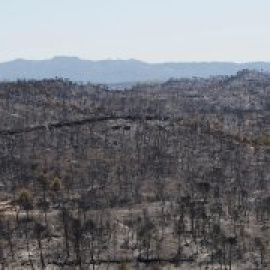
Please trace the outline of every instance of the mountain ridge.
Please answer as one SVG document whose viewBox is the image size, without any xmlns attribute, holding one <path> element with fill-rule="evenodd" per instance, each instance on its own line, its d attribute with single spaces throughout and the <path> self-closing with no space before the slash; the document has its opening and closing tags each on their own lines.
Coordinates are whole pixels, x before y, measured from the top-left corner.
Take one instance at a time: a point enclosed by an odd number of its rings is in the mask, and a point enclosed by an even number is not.
<svg viewBox="0 0 270 270">
<path fill-rule="evenodd" d="M 51 59 L 39 60 L 33 60 L 17 59 L 2 63 L 0 63 L 0 80 L 4 80 L 11 81 L 19 79 L 39 79 L 59 77 L 67 78 L 73 81 L 82 82 L 87 82 L 109 84 L 125 83 L 145 81 L 165 81 L 171 78 L 184 78 L 199 77 L 204 78 L 219 75 L 234 75 L 239 71 L 245 69 L 270 71 L 270 62 L 248 62 L 244 63 L 228 62 L 177 62 L 149 63 L 134 59 L 122 60 L 113 60 L 109 59 L 103 60 L 87 60 L 76 57 L 58 56 Z"/>
</svg>

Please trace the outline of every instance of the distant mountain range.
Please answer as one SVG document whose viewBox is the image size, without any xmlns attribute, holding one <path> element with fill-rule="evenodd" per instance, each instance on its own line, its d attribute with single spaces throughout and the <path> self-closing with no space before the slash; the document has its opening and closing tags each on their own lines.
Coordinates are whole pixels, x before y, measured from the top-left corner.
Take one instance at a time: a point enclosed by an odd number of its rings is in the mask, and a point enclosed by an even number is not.
<svg viewBox="0 0 270 270">
<path fill-rule="evenodd" d="M 145 81 L 164 81 L 173 78 L 208 77 L 218 75 L 232 75 L 243 69 L 270 71 L 270 63 L 266 62 L 239 63 L 227 62 L 197 62 L 175 63 L 148 63 L 136 60 L 102 60 L 98 61 L 84 60 L 74 57 L 56 57 L 49 60 L 27 60 L 19 59 L 4 63 L 0 63 L 0 80 L 33 79 L 37 79 L 61 77 L 69 79 L 73 81 L 108 84 L 129 83 Z"/>
</svg>

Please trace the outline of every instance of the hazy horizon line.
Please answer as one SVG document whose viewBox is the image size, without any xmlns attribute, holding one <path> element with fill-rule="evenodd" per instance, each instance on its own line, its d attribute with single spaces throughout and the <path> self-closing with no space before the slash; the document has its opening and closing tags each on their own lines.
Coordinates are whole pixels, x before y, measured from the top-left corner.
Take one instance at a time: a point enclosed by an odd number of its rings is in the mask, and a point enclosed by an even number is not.
<svg viewBox="0 0 270 270">
<path fill-rule="evenodd" d="M 55 56 L 39 59 L 34 59 L 24 58 L 20 57 L 8 60 L 2 61 L 0 61 L 0 64 L 6 64 L 11 62 L 20 61 L 41 61 L 39 62 L 45 61 L 49 61 L 62 58 L 65 59 L 76 59 L 82 61 L 100 62 L 105 61 L 134 61 L 143 63 L 148 64 L 179 64 L 183 63 L 194 64 L 211 64 L 215 63 L 219 64 L 236 64 L 240 65 L 242 64 L 263 63 L 270 63 L 270 60 L 256 60 L 248 61 L 220 60 L 177 60 L 155 61 L 149 61 L 140 59 L 132 58 L 113 58 L 95 59 L 83 58 L 83 57 L 68 55 L 55 55 Z"/>
</svg>

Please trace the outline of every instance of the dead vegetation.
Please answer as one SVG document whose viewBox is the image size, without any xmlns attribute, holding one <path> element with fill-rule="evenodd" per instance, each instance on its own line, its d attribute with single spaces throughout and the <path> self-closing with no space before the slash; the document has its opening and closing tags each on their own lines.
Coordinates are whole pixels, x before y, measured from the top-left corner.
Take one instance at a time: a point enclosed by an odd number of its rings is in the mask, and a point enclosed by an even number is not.
<svg viewBox="0 0 270 270">
<path fill-rule="evenodd" d="M 140 85 L 129 91 L 108 91 L 101 86 L 79 85 L 60 80 L 28 81 L 0 84 L 1 127 L 0 132 L 0 262 L 3 269 L 222 269 L 268 269 L 270 256 L 269 221 L 270 216 L 268 120 L 270 79 L 268 75 L 252 76 L 252 82 L 248 78 L 249 73 L 243 72 L 231 78 L 216 78 L 201 80 L 172 80 L 161 85 Z M 249 99 L 242 98 L 243 93 L 250 95 Z"/>
</svg>

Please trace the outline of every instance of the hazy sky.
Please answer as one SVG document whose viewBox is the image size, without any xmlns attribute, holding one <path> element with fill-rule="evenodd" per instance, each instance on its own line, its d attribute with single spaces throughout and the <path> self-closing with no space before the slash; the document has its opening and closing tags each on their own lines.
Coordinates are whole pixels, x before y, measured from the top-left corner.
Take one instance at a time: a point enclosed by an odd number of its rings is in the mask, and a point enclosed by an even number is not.
<svg viewBox="0 0 270 270">
<path fill-rule="evenodd" d="M 0 62 L 6 61 L 17 58 L 36 59 L 50 58 L 56 55 L 78 56 L 84 59 L 125 59 L 134 58 L 151 62 L 174 61 L 270 61 L 270 0 L 0 0 Z"/>
</svg>

